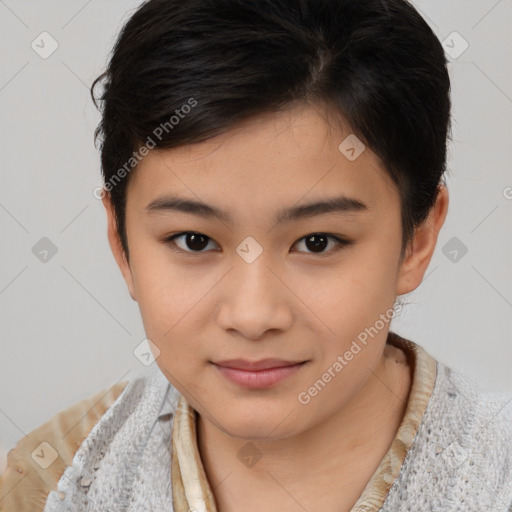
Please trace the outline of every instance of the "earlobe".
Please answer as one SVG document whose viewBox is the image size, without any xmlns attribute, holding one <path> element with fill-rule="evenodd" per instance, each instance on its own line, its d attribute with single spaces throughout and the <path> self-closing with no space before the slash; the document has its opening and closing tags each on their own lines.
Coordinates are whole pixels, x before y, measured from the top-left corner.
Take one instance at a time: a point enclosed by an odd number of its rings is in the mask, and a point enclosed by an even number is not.
<svg viewBox="0 0 512 512">
<path fill-rule="evenodd" d="M 130 294 L 131 298 L 136 301 L 136 297 L 134 288 L 133 277 L 130 266 L 121 242 L 117 228 L 117 223 L 114 210 L 109 193 L 103 193 L 102 201 L 106 211 L 107 219 L 107 234 L 109 243 L 111 250 L 126 283 Z"/>
<path fill-rule="evenodd" d="M 443 185 L 439 185 L 436 202 L 423 224 L 416 229 L 414 237 L 407 250 L 407 254 L 401 266 L 397 283 L 397 295 L 402 295 L 410 292 L 417 288 L 421 283 L 427 268 L 430 262 L 436 246 L 439 232 L 443 225 L 447 215 L 449 199 L 447 188 Z"/>
</svg>

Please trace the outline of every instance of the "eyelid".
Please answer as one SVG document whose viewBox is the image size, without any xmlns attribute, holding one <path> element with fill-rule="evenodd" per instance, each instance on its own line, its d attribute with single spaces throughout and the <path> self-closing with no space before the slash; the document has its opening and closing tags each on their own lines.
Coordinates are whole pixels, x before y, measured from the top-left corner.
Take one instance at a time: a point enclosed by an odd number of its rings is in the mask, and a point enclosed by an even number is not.
<svg viewBox="0 0 512 512">
<path fill-rule="evenodd" d="M 324 256 L 329 256 L 344 247 L 352 245 L 354 241 L 340 235 L 336 235 L 328 232 L 315 231 L 307 234 L 294 241 L 293 246 L 307 238 L 314 235 L 324 235 L 328 238 L 334 239 L 337 243 L 335 247 L 327 251 L 319 253 L 300 251 L 293 251 L 309 255 Z M 175 234 L 164 237 L 163 242 L 170 246 L 171 250 L 179 253 L 183 253 L 193 255 L 207 254 L 210 251 L 190 251 L 182 249 L 176 246 L 174 239 L 189 234 L 195 234 L 204 236 L 218 245 L 215 240 L 202 232 L 192 231 L 183 231 Z"/>
</svg>

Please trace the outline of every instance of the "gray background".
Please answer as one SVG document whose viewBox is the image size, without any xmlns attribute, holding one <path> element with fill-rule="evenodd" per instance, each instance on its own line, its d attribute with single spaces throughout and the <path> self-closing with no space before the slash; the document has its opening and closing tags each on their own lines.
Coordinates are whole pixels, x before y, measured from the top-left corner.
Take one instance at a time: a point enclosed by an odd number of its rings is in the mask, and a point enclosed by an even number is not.
<svg viewBox="0 0 512 512">
<path fill-rule="evenodd" d="M 144 365 L 132 353 L 145 337 L 137 304 L 131 300 L 106 239 L 106 220 L 102 203 L 92 195 L 94 188 L 101 184 L 99 154 L 93 144 L 93 132 L 100 118 L 87 91 L 93 79 L 102 71 L 119 29 L 141 1 L 46 1 L 0 0 L 0 43 L 2 50 L 0 74 L 1 144 L 0 228 L 2 235 L 0 270 L 0 417 L 1 473 L 6 452 L 22 437 L 62 409 L 119 381 L 147 373 L 152 368 Z M 444 363 L 473 375 L 484 389 L 512 392 L 511 364 L 512 304 L 512 214 L 512 139 L 511 0 L 433 0 L 413 2 L 451 54 L 462 52 L 464 39 L 469 46 L 462 54 L 449 58 L 452 83 L 454 143 L 450 145 L 448 186 L 450 193 L 450 211 L 422 286 L 404 298 L 410 303 L 391 328 L 419 344 Z M 33 40 L 42 47 L 40 34 L 46 30 L 58 43 L 58 49 L 45 60 L 31 47 Z M 58 250 L 43 263 L 32 251 L 46 236 Z M 44 45 L 46 51 L 51 47 L 47 38 Z"/>
</svg>

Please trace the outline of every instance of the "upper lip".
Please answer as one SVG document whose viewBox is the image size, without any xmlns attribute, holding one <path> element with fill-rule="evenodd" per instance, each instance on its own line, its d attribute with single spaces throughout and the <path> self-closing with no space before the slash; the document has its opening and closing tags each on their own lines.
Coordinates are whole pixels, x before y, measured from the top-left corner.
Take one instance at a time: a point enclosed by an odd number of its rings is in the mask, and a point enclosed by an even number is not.
<svg viewBox="0 0 512 512">
<path fill-rule="evenodd" d="M 305 362 L 303 361 L 290 361 L 272 358 L 256 361 L 252 361 L 241 359 L 233 359 L 215 362 L 213 363 L 220 366 L 249 371 L 254 371 L 275 368 L 290 366 Z"/>
</svg>

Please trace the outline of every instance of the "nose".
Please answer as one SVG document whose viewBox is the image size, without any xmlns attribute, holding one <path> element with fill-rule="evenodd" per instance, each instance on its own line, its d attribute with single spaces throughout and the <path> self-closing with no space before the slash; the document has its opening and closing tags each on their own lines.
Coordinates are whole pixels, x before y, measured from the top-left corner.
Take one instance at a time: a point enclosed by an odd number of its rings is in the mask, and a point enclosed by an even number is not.
<svg viewBox="0 0 512 512">
<path fill-rule="evenodd" d="M 291 308 L 292 294 L 285 284 L 285 280 L 277 271 L 270 267 L 268 260 L 262 255 L 250 264 L 240 258 L 234 262 L 234 266 L 225 278 L 225 286 L 218 315 L 218 323 L 225 331 L 237 331 L 241 337 L 253 340 L 261 339 L 269 330 L 284 331 L 289 329 L 293 321 L 293 312 Z"/>
</svg>

